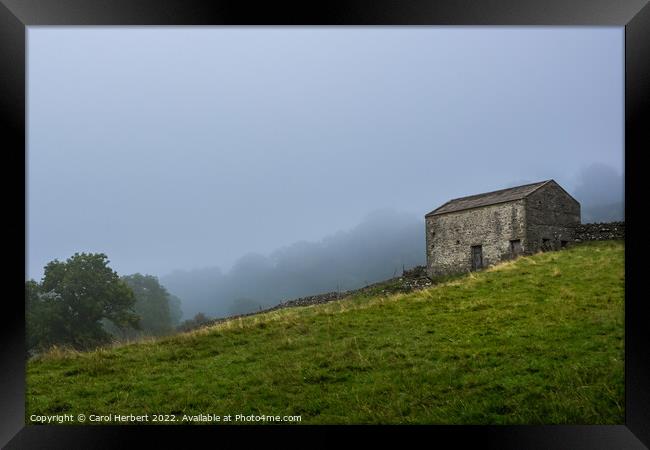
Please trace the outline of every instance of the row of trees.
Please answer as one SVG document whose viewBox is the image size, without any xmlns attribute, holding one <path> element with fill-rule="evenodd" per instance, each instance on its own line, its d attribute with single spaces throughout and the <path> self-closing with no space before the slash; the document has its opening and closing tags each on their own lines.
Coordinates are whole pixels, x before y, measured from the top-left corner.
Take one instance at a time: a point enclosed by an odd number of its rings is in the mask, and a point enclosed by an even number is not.
<svg viewBox="0 0 650 450">
<path fill-rule="evenodd" d="M 51 347 L 52 345 L 67 346 L 77 349 L 89 349 L 118 340 L 130 339 L 145 336 L 159 336 L 171 333 L 179 325 L 182 316 L 180 299 L 167 292 L 155 276 L 136 274 L 120 277 L 110 266 L 106 254 L 77 253 L 63 262 L 55 260 L 46 265 L 41 283 L 32 280 L 26 281 L 26 308 L 27 346 L 30 353 Z"/>
</svg>

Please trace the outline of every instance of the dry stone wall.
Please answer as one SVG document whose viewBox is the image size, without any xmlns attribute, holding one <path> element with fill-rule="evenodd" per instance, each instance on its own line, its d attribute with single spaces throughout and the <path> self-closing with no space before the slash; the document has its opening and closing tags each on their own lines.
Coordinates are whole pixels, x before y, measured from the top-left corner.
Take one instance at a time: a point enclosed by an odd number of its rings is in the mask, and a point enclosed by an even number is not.
<svg viewBox="0 0 650 450">
<path fill-rule="evenodd" d="M 581 224 L 575 227 L 574 234 L 574 242 L 605 240 L 623 240 L 625 237 L 625 222 L 619 221 L 620 222 L 597 223 Z"/>
</svg>

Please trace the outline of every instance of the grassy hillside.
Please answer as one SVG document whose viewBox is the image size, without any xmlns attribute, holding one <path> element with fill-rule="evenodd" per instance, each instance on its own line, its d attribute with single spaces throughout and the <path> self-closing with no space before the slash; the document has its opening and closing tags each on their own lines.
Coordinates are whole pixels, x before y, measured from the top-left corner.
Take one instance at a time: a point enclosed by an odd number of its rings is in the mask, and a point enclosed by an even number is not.
<svg viewBox="0 0 650 450">
<path fill-rule="evenodd" d="M 302 423 L 414 423 L 487 424 L 541 423 L 608 424 L 624 422 L 624 243 L 610 241 L 585 244 L 566 250 L 521 258 L 482 272 L 462 276 L 430 288 L 406 294 L 366 293 L 325 305 L 286 309 L 239 319 L 175 337 L 86 353 L 53 352 L 27 364 L 27 422 L 31 414 L 178 414 L 234 414 L 302 415 Z"/>
</svg>

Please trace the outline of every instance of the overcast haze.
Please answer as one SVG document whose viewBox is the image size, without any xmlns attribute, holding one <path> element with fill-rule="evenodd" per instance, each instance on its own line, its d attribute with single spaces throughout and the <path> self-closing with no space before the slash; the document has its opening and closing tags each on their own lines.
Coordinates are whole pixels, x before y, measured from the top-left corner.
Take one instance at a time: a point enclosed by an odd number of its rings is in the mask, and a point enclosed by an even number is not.
<svg viewBox="0 0 650 450">
<path fill-rule="evenodd" d="M 250 252 L 265 255 L 298 241 L 317 242 L 340 231 L 353 230 L 373 211 L 390 209 L 415 221 L 448 199 L 553 177 L 580 200 L 598 203 L 601 196 L 619 212 L 623 194 L 623 28 L 491 28 L 487 27 L 257 28 L 78 28 L 28 27 L 28 278 L 41 278 L 43 265 L 55 258 L 64 259 L 79 251 L 105 252 L 120 275 L 138 272 L 162 276 L 176 270 L 216 266 L 226 272 L 240 257 Z M 612 186 L 599 194 L 590 187 Z"/>
</svg>

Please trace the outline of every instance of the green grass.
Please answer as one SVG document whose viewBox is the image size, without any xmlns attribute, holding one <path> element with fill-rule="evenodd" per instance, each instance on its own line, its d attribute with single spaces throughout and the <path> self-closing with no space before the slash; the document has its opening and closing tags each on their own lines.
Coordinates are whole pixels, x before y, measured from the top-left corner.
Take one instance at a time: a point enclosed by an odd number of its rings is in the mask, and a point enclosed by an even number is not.
<svg viewBox="0 0 650 450">
<path fill-rule="evenodd" d="M 170 338 L 81 353 L 55 351 L 27 363 L 27 424 L 32 414 L 230 414 L 302 415 L 302 423 L 540 424 L 620 424 L 624 422 L 624 246 L 622 240 L 584 244 L 563 251 L 538 254 L 450 280 L 428 289 L 405 294 L 366 292 L 344 300 L 317 306 L 285 309 L 231 321 Z"/>
</svg>

